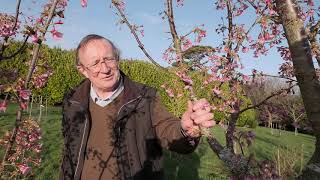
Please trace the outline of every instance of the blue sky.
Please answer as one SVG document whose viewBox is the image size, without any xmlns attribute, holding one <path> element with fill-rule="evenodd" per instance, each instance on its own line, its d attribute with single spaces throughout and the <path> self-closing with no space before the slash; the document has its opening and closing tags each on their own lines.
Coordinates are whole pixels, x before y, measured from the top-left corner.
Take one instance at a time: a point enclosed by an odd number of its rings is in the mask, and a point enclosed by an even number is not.
<svg viewBox="0 0 320 180">
<path fill-rule="evenodd" d="M 135 40 L 128 30 L 128 27 L 124 25 L 116 25 L 119 19 L 115 14 L 115 9 L 110 8 L 111 0 L 104 1 L 98 0 L 88 0 L 88 8 L 82 8 L 80 4 L 80 0 L 71 0 L 68 4 L 65 14 L 64 24 L 56 28 L 65 35 L 63 39 L 58 41 L 53 40 L 48 33 L 46 44 L 50 46 L 55 46 L 67 49 L 75 48 L 82 37 L 91 33 L 102 35 L 110 39 L 120 48 L 123 58 L 143 59 L 147 59 L 137 45 Z M 163 53 L 171 43 L 168 25 L 166 21 L 161 19 L 160 12 L 165 8 L 164 1 L 146 0 L 126 0 L 126 10 L 129 20 L 139 25 L 143 25 L 145 36 L 140 38 L 147 50 L 156 61 L 162 65 L 167 66 L 168 64 L 161 58 Z M 216 34 L 215 29 L 218 23 L 222 22 L 220 17 L 225 13 L 222 11 L 216 11 L 214 1 L 205 1 L 185 0 L 183 7 L 174 6 L 177 30 L 180 35 L 188 32 L 194 27 L 198 25 L 205 24 L 204 28 L 207 32 L 207 36 L 201 44 L 206 45 L 217 46 L 221 41 L 221 37 Z M 258 58 L 254 58 L 250 52 L 246 54 L 241 54 L 242 61 L 245 66 L 244 73 L 249 75 L 253 68 L 267 73 L 276 75 L 282 60 L 276 49 L 272 49 L 268 56 L 262 56 Z M 31 0 L 24 0 L 21 5 L 24 11 L 28 13 L 34 14 L 38 11 L 40 6 L 45 1 L 38 0 L 36 4 L 31 3 Z M 10 0 L 0 0 L 0 12 L 4 12 L 14 14 L 16 1 Z M 254 14 L 247 13 L 237 21 L 252 24 Z"/>
</svg>

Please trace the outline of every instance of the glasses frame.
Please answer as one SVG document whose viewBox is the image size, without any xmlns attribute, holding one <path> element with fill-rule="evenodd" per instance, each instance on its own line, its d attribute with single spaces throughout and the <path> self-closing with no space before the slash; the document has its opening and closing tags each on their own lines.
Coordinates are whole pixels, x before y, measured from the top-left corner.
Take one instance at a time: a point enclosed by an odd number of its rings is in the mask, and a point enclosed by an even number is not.
<svg viewBox="0 0 320 180">
<path fill-rule="evenodd" d="M 111 67 L 110 64 L 114 64 L 112 63 L 119 61 L 114 57 L 103 57 L 101 60 L 101 58 L 96 60 L 92 63 L 87 65 L 83 65 L 82 63 L 83 68 L 84 67 L 88 70 L 94 73 L 98 73 L 100 72 L 102 67 L 102 63 L 104 63 L 109 67 Z"/>
</svg>

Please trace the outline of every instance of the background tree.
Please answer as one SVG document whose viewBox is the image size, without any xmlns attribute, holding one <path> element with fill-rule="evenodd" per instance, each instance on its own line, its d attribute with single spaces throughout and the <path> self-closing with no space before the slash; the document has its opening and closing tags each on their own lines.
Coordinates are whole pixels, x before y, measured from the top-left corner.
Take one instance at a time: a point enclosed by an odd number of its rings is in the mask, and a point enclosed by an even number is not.
<svg viewBox="0 0 320 180">
<path fill-rule="evenodd" d="M 32 151 L 39 153 L 41 148 L 36 142 L 41 138 L 39 125 L 31 119 L 23 118 L 22 115 L 23 110 L 27 109 L 27 101 L 31 95 L 30 84 L 39 87 L 39 88 L 43 86 L 45 81 L 51 72 L 46 70 L 43 74 L 38 74 L 37 76 L 33 76 L 35 70 L 38 64 L 37 63 L 40 53 L 41 46 L 50 25 L 53 26 L 51 32 L 54 38 L 61 38 L 62 34 L 55 29 L 55 25 L 62 24 L 61 20 L 57 22 L 53 23 L 53 18 L 58 17 L 63 18 L 63 12 L 67 2 L 63 0 L 52 0 L 43 6 L 43 10 L 39 17 L 35 19 L 29 16 L 30 22 L 21 23 L 20 18 L 23 14 L 20 9 L 21 0 L 17 0 L 17 4 L 15 17 L 1 13 L 0 16 L 0 26 L 1 24 L 0 34 L 1 40 L 0 61 L 10 60 L 25 50 L 27 46 L 27 42 L 30 36 L 34 45 L 30 47 L 32 48 L 31 59 L 28 63 L 29 68 L 25 77 L 25 78 L 18 78 L 14 84 L 7 82 L 1 86 L 7 94 L 2 104 L 2 108 L 6 108 L 8 93 L 12 94 L 12 97 L 16 97 L 17 101 L 20 105 L 17 113 L 15 125 L 13 130 L 5 135 L 5 140 L 1 141 L 1 145 L 5 146 L 5 152 L 0 167 L 1 178 L 21 178 L 30 171 L 30 163 L 37 164 L 41 162 L 30 157 L 25 156 L 25 152 Z M 21 34 L 23 36 L 24 40 L 21 46 L 14 52 L 8 54 L 7 49 L 15 38 L 17 34 Z M 22 24 L 25 28 L 18 29 Z M 37 69 L 42 69 L 39 66 Z"/>
</svg>

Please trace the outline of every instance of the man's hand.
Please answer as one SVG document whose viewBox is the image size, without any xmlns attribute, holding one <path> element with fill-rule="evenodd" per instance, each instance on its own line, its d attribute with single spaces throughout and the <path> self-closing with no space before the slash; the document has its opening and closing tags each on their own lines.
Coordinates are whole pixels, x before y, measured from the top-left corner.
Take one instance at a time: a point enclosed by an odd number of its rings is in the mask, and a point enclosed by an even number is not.
<svg viewBox="0 0 320 180">
<path fill-rule="evenodd" d="M 188 101 L 188 107 L 185 113 L 183 114 L 181 122 L 181 126 L 188 136 L 195 138 L 200 136 L 201 134 L 199 126 L 202 128 L 209 128 L 214 126 L 215 125 L 215 121 L 213 119 L 213 113 L 211 113 L 211 110 L 210 105 L 206 99 L 201 99 L 199 100 L 194 102 Z"/>
</svg>

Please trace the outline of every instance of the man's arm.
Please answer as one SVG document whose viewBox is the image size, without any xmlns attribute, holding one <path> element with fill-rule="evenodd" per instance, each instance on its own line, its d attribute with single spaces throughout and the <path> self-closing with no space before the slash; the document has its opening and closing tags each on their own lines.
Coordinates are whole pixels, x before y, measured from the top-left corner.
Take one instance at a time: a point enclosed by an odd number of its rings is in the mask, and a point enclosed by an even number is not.
<svg viewBox="0 0 320 180">
<path fill-rule="evenodd" d="M 152 123 L 155 129 L 157 136 L 161 142 L 161 146 L 165 148 L 175 152 L 184 154 L 193 152 L 194 150 L 197 146 L 199 141 L 199 137 L 197 138 L 192 138 L 188 136 L 186 132 L 182 129 L 181 125 L 181 121 L 180 119 L 175 117 L 166 109 L 162 103 L 159 95 L 157 93 L 156 97 L 153 102 L 151 107 L 152 109 Z"/>
</svg>

